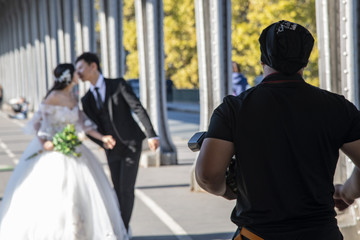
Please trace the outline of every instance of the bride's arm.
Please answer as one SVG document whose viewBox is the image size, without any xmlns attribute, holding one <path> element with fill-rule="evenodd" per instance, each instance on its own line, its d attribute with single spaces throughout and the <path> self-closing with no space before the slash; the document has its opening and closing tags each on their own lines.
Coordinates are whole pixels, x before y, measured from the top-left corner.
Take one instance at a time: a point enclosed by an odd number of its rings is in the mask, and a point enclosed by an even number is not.
<svg viewBox="0 0 360 240">
<path fill-rule="evenodd" d="M 97 125 L 87 117 L 85 113 L 79 109 L 79 116 L 78 125 L 82 131 L 83 131 L 93 140 L 100 140 L 94 142 L 98 143 L 101 147 L 101 143 L 104 148 L 109 149 L 113 149 L 113 148 L 116 144 L 116 142 L 114 138 L 110 135 L 104 135 L 97 131 Z"/>
<path fill-rule="evenodd" d="M 88 130 L 86 133 L 92 137 L 101 141 L 102 142 L 103 142 L 105 148 L 109 149 L 113 149 L 113 148 L 116 144 L 116 142 L 114 138 L 110 135 L 103 135 L 94 129 L 90 129 L 92 130 Z"/>
<path fill-rule="evenodd" d="M 56 95 L 56 92 L 53 92 L 49 94 L 50 95 L 45 98 L 47 99 L 44 99 L 43 103 L 49 105 L 62 105 L 59 103 L 59 99 Z M 50 140 L 45 139 L 38 136 L 39 141 L 42 143 L 44 149 L 48 151 L 49 151 L 53 150 L 54 146 L 53 142 Z M 41 126 L 41 122 L 38 122 L 36 126 L 35 127 L 37 130 L 38 132 Z"/>
</svg>

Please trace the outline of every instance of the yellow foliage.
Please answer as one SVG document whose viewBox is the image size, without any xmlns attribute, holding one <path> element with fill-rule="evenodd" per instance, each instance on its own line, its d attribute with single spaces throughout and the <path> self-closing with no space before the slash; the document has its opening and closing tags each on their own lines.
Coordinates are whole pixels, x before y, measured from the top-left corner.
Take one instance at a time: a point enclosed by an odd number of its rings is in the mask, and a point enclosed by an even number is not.
<svg viewBox="0 0 360 240">
<path fill-rule="evenodd" d="M 254 78 L 261 73 L 262 69 L 260 62 L 260 47 L 258 39 L 263 29 L 272 23 L 282 20 L 292 21 L 300 24 L 309 29 L 316 40 L 315 0 L 246 0 L 238 1 L 232 1 L 232 43 L 233 47 L 232 54 L 232 60 L 239 63 L 243 72 L 246 76 L 250 84 L 253 85 Z M 310 84 L 317 86 L 319 85 L 318 72 L 318 51 L 316 43 L 315 44 L 307 69 L 304 73 L 305 77 Z M 240 6 L 248 6 L 245 8 Z"/>
<path fill-rule="evenodd" d="M 262 69 L 260 62 L 260 47 L 258 41 L 262 29 L 274 22 L 281 20 L 287 20 L 296 22 L 308 28 L 316 40 L 315 0 L 233 0 L 232 3 L 232 59 L 240 64 L 242 70 L 248 79 L 250 84 L 253 84 L 255 77 L 261 73 Z M 194 0 L 185 0 L 179 1 L 167 0 L 163 0 L 164 12 L 163 28 L 164 36 L 164 46 L 165 58 L 164 65 L 166 77 L 172 79 L 176 88 L 193 88 L 199 86 L 198 79 L 198 67 L 197 54 Z M 139 73 L 134 0 L 126 0 L 123 7 L 124 21 L 124 46 L 127 53 L 126 60 L 126 78 L 137 78 Z M 312 85 L 319 86 L 318 71 L 318 51 L 316 42 L 308 66 L 304 73 L 305 79 Z"/>
</svg>

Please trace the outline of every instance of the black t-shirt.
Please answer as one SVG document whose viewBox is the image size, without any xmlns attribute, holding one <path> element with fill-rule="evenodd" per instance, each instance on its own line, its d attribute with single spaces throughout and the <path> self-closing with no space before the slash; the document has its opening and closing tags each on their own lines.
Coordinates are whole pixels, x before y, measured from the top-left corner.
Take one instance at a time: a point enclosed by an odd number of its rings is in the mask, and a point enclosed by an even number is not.
<svg viewBox="0 0 360 240">
<path fill-rule="evenodd" d="M 332 225 L 336 227 L 336 223 L 333 198 L 333 177 L 339 155 L 339 148 L 345 143 L 360 139 L 360 114 L 356 107 L 342 96 L 311 86 L 304 81 L 300 75 L 289 76 L 274 74 L 265 78 L 260 85 L 250 89 L 238 96 L 225 96 L 223 103 L 214 111 L 206 137 L 211 138 L 216 138 L 233 142 L 235 147 L 237 182 L 241 194 L 237 200 L 237 204 L 232 214 L 231 220 L 239 226 L 246 226 L 265 237 L 274 239 L 278 236 L 297 234 L 305 229 L 314 229 L 320 226 Z"/>
</svg>

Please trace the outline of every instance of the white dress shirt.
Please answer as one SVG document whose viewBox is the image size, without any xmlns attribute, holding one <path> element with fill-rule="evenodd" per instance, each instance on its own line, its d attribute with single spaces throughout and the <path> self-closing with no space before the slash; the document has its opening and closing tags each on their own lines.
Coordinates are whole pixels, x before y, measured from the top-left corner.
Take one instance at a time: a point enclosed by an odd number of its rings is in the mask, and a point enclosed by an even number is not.
<svg viewBox="0 0 360 240">
<path fill-rule="evenodd" d="M 106 88 L 106 87 L 103 75 L 101 74 L 100 74 L 98 79 L 95 85 L 90 84 L 90 90 L 92 93 L 96 101 L 97 101 L 97 95 L 95 90 L 95 86 L 96 87 L 100 88 L 98 89 L 100 96 L 101 94 L 102 102 L 105 102 Z M 159 137 L 151 137 L 153 138 L 148 138 L 149 140 L 152 139 L 159 139 Z"/>
<path fill-rule="evenodd" d="M 90 84 L 90 90 L 92 93 L 96 101 L 97 101 L 97 95 L 95 89 L 95 87 L 98 87 L 102 102 L 105 102 L 106 88 L 104 79 L 102 74 L 100 74 L 98 79 L 95 85 Z"/>
</svg>

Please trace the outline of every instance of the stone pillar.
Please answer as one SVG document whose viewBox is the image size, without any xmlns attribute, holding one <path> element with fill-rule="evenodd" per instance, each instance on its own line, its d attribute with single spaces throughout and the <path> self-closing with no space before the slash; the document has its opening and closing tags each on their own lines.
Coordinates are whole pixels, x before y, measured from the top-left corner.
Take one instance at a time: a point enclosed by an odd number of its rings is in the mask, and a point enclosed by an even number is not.
<svg viewBox="0 0 360 240">
<path fill-rule="evenodd" d="M 56 63 L 53 63 L 53 55 L 51 47 L 51 38 L 49 28 L 51 27 L 49 26 L 50 20 L 50 15 L 52 18 L 53 14 L 52 13 L 48 14 L 48 8 L 49 10 L 48 1 L 46 0 L 40 0 L 39 5 L 39 19 L 40 27 L 42 36 L 41 41 L 43 41 L 44 47 L 44 58 L 45 70 L 46 90 L 48 90 L 52 87 L 53 83 L 53 76 L 52 71 Z"/>
<path fill-rule="evenodd" d="M 38 30 L 39 30 L 38 47 L 39 61 L 35 64 L 38 65 L 38 70 L 39 76 L 37 80 L 39 83 L 41 93 L 40 98 L 44 97 L 48 89 L 47 78 L 47 72 L 45 46 L 45 38 L 46 34 L 45 23 L 44 24 L 45 18 L 45 14 L 42 9 L 42 7 L 45 3 L 45 0 L 37 0 L 37 23 L 39 27 Z"/>
<path fill-rule="evenodd" d="M 84 52 L 92 52 L 96 53 L 96 47 L 95 24 L 95 18 L 96 16 L 94 2 L 93 0 L 73 0 L 74 8 L 73 6 L 74 14 L 75 27 L 76 45 L 76 58 Z M 79 97 L 84 96 L 90 85 L 87 81 L 86 83 L 79 81 Z"/>
<path fill-rule="evenodd" d="M 18 92 L 19 96 L 26 96 L 25 91 L 25 87 L 24 80 L 26 79 L 25 70 L 26 72 L 26 67 L 24 62 L 25 58 L 24 40 L 23 31 L 23 15 L 21 9 L 21 2 L 19 1 L 15 3 L 17 6 L 15 14 L 16 14 L 16 28 L 18 40 L 17 39 L 18 45 L 18 57 L 17 68 L 19 73 L 18 78 L 19 76 L 18 83 Z"/>
<path fill-rule="evenodd" d="M 199 66 L 200 112 L 200 131 L 206 131 L 213 111 L 222 101 L 223 97 L 229 93 L 231 88 L 231 39 L 231 0 L 222 1 L 214 0 L 195 0 L 196 27 L 197 35 L 198 62 Z M 195 160 L 191 172 L 191 190 L 197 191 L 201 189 L 196 182 L 194 173 L 196 161 Z"/>
<path fill-rule="evenodd" d="M 74 18 L 75 34 L 75 40 L 76 38 L 75 47 L 75 52 L 76 56 L 78 56 L 84 52 L 83 49 L 82 28 L 82 24 L 81 15 L 83 14 L 87 14 L 88 12 L 82 9 L 82 1 L 80 0 L 74 0 L 72 1 L 73 5 L 72 6 L 74 14 Z"/>
<path fill-rule="evenodd" d="M 122 24 L 122 6 L 123 2 L 118 0 L 107 0 L 107 17 L 106 15 L 107 23 L 108 45 L 109 69 L 110 77 L 115 78 L 123 75 L 125 73 L 120 71 L 124 69 L 120 65 L 120 59 L 123 58 L 123 46 L 122 41 L 123 37 Z"/>
<path fill-rule="evenodd" d="M 328 5 L 328 0 L 316 0 L 316 20 L 317 27 L 318 43 L 319 53 L 319 78 L 321 87 L 326 90 L 331 91 L 331 70 L 330 59 L 331 59 L 330 52 L 331 54 L 330 46 L 330 42 L 329 37 L 330 39 L 329 26 L 329 16 L 327 7 Z"/>
<path fill-rule="evenodd" d="M 105 77 L 109 77 L 110 73 L 108 58 L 108 44 L 107 31 L 106 10 L 106 5 L 107 1 L 105 0 L 99 0 L 100 4 L 100 8 L 98 18 L 99 16 L 100 32 L 100 39 L 101 55 L 102 69 L 102 73 Z"/>
<path fill-rule="evenodd" d="M 56 3 L 57 3 L 56 8 L 57 6 L 57 33 L 58 47 L 59 59 L 58 57 L 59 62 L 65 62 L 65 52 L 64 33 L 63 15 L 62 6 L 62 0 L 57 0 Z"/>
<path fill-rule="evenodd" d="M 49 28 L 50 26 L 49 32 L 50 36 L 50 40 L 51 58 L 51 62 L 52 70 L 56 67 L 59 62 L 59 58 L 57 52 L 57 28 L 58 30 L 57 21 L 57 13 L 56 4 L 57 0 L 49 0 L 49 4 L 48 2 L 49 7 L 49 11 L 50 13 L 48 17 L 49 17 Z"/>
<path fill-rule="evenodd" d="M 138 48 L 139 56 L 140 78 L 140 92 L 141 102 L 147 110 L 154 126 L 160 138 L 160 151 L 157 151 L 154 160 L 156 166 L 177 164 L 177 152 L 169 134 L 167 120 L 166 97 L 165 89 L 166 85 L 165 79 L 164 64 L 163 28 L 163 7 L 162 0 L 135 0 L 135 9 L 137 29 Z M 148 162 L 152 158 L 149 154 Z"/>
<path fill-rule="evenodd" d="M 358 90 L 359 86 L 358 66 L 358 43 L 357 14 L 359 14 L 356 6 L 358 1 L 354 0 L 349 0 L 347 1 L 339 1 L 339 17 L 340 33 L 339 31 L 340 39 L 340 53 L 339 60 L 340 58 L 341 89 L 341 93 L 349 100 L 359 107 L 359 94 Z M 338 214 L 338 220 L 340 228 L 343 233 L 345 239 L 358 239 L 360 234 L 360 201 L 358 198 L 346 211 Z M 341 183 L 343 183 L 352 173 L 355 164 L 347 157 L 341 159 L 337 170 L 342 176 Z"/>
<path fill-rule="evenodd" d="M 95 26 L 96 12 L 94 0 L 82 0 L 83 8 L 82 6 L 83 11 L 82 18 L 83 26 L 82 24 L 83 30 L 83 43 L 84 51 L 96 52 L 97 51 L 96 46 L 96 39 Z"/>
<path fill-rule="evenodd" d="M 30 10 L 31 40 L 33 48 L 33 57 L 34 55 L 33 64 L 36 81 L 36 85 L 35 86 L 36 90 L 33 92 L 36 92 L 36 97 L 34 100 L 34 106 L 36 107 L 40 104 L 41 100 L 41 96 L 42 98 L 46 93 L 45 78 L 44 78 L 42 73 L 45 68 L 44 64 L 42 64 L 41 52 L 41 42 L 38 40 L 41 39 L 40 34 L 38 22 L 38 1 L 36 0 L 30 0 L 29 2 Z"/>
<path fill-rule="evenodd" d="M 13 35 L 12 26 L 12 19 L 11 14 L 9 9 L 7 15 L 6 20 L 7 32 L 8 46 L 7 44 L 8 49 L 7 64 L 6 78 L 4 88 L 4 94 L 6 94 L 9 98 L 13 96 L 14 96 L 13 93 L 12 88 L 17 87 L 13 85 L 15 84 L 10 85 L 8 79 L 12 79 L 14 78 L 13 69 L 14 47 Z"/>
<path fill-rule="evenodd" d="M 320 86 L 328 90 L 344 95 L 348 100 L 352 101 L 355 105 L 359 106 L 359 73 L 358 75 L 359 62 L 358 58 L 359 48 L 358 29 L 357 27 L 359 10 L 357 0 L 341 1 L 318 0 L 316 3 L 317 13 L 318 45 L 320 55 L 319 58 L 320 62 L 319 66 Z M 345 239 L 358 239 L 359 235 L 360 226 L 359 222 L 360 218 L 359 206 L 360 202 L 358 200 L 346 210 L 338 213 L 338 223 Z M 334 178 L 334 183 L 344 183 L 351 173 L 354 166 L 350 159 L 341 153 L 338 162 Z"/>
<path fill-rule="evenodd" d="M 12 31 L 13 51 L 12 68 L 13 80 L 15 87 L 16 88 L 11 90 L 16 93 L 17 96 L 19 96 L 17 89 L 19 89 L 19 83 L 20 75 L 18 70 L 16 70 L 18 67 L 19 54 L 18 35 L 17 29 L 17 25 L 16 6 L 14 1 L 13 4 L 12 2 L 13 7 L 11 10 L 11 21 Z"/>
<path fill-rule="evenodd" d="M 6 23 L 7 29 L 7 50 L 8 52 L 6 60 L 7 64 L 7 70 L 5 74 L 6 78 L 5 77 L 4 92 L 5 97 L 6 95 L 7 100 L 12 97 L 13 97 L 11 89 L 12 88 L 14 87 L 12 83 L 10 86 L 10 81 L 8 80 L 11 80 L 13 76 L 12 68 L 13 60 L 13 45 L 11 25 L 11 18 L 9 13 L 6 18 L 5 25 Z"/>
<path fill-rule="evenodd" d="M 75 39 L 74 37 L 73 16 L 71 0 L 63 0 L 63 5 L 64 13 L 63 11 L 64 32 L 64 36 L 65 56 L 65 62 L 70 63 L 74 62 L 75 52 L 75 48 L 74 43 Z"/>
<path fill-rule="evenodd" d="M 222 101 L 223 97 L 229 93 L 231 85 L 231 5 L 231 1 L 203 0 L 195 0 L 195 7 L 198 54 L 200 95 L 200 129 L 205 130 L 207 129 L 212 112 Z"/>
<path fill-rule="evenodd" d="M 101 54 L 102 68 L 104 76 L 112 78 L 123 76 L 125 67 L 124 57 L 123 39 L 122 10 L 123 0 L 100 0 L 100 10 L 99 14 Z"/>
<path fill-rule="evenodd" d="M 28 60 L 29 74 L 29 81 L 31 84 L 31 88 L 29 88 L 30 93 L 27 97 L 32 105 L 33 109 L 37 110 L 39 103 L 38 97 L 39 95 L 39 90 L 37 78 L 37 65 L 36 67 L 37 60 L 37 56 L 35 46 L 35 26 L 33 26 L 34 22 L 33 17 L 33 9 L 36 6 L 32 6 L 34 1 L 32 0 L 27 0 L 25 1 L 24 2 L 24 9 L 26 4 L 26 18 L 23 20 L 27 22 L 26 29 L 27 27 L 28 31 L 29 37 L 27 45 L 28 53 L 28 57 L 27 55 Z M 36 20 L 35 23 L 36 25 Z"/>
<path fill-rule="evenodd" d="M 23 84 L 25 89 L 24 91 L 24 95 L 26 98 L 30 103 L 30 107 L 33 106 L 33 98 L 32 93 L 34 84 L 33 71 L 31 63 L 33 61 L 31 57 L 31 52 L 30 35 L 29 28 L 30 30 L 29 17 L 29 13 L 28 11 L 29 7 L 27 1 L 22 1 L 21 4 L 22 23 L 23 39 L 24 54 L 23 55 L 24 65 L 23 63 L 24 68 L 23 72 L 24 70 L 23 77 L 24 75 Z"/>
</svg>

